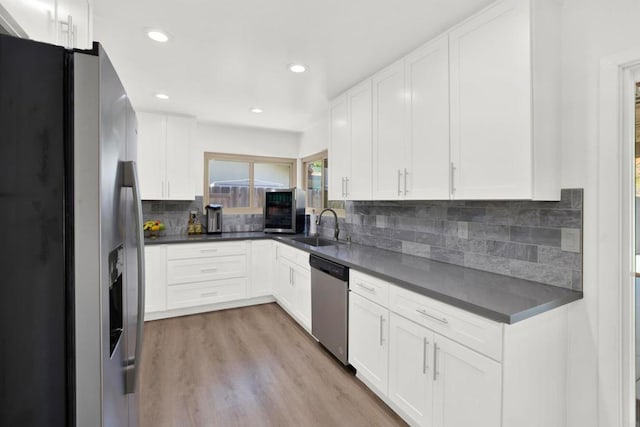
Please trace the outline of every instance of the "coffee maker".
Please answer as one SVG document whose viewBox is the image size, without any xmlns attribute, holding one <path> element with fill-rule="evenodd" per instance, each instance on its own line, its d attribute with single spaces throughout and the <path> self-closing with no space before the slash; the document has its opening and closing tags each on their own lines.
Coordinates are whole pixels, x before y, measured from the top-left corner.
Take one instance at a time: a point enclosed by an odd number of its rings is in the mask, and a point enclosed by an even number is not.
<svg viewBox="0 0 640 427">
<path fill-rule="evenodd" d="M 222 233 L 222 210 L 223 206 L 219 204 L 210 204 L 206 206 L 207 234 L 218 234 Z"/>
</svg>

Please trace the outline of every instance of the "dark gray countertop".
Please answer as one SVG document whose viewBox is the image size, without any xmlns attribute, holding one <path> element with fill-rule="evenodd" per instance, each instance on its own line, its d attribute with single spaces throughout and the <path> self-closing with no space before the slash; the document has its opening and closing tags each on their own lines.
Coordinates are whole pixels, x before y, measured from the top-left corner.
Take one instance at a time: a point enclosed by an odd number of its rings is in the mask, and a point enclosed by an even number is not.
<svg viewBox="0 0 640 427">
<path fill-rule="evenodd" d="M 293 241 L 286 235 L 271 235 L 260 232 L 248 232 L 246 233 L 225 233 L 221 235 L 181 236 L 169 236 L 145 240 L 145 244 L 160 244 L 272 238 L 295 247 L 388 281 L 405 288 L 496 321 L 511 324 L 583 298 L 582 292 L 539 283 L 531 281 L 482 271 L 357 244 L 342 244 L 320 247 L 314 247 Z"/>
</svg>

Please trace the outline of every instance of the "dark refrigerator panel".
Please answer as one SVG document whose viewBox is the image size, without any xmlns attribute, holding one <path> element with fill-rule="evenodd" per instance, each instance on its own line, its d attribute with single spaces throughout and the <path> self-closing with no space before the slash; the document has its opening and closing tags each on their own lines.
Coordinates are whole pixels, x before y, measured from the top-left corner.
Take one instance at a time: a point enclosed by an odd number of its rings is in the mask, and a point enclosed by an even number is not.
<svg viewBox="0 0 640 427">
<path fill-rule="evenodd" d="M 66 55 L 63 48 L 0 35 L 0 233 L 3 243 L 0 249 L 1 276 L 0 287 L 0 426 L 64 426 L 73 424 L 72 408 L 67 408 L 67 402 L 72 402 L 73 392 L 68 375 L 74 357 L 66 351 L 69 345 L 66 323 L 72 323 L 66 278 L 72 266 L 66 254 L 65 231 L 71 212 L 66 211 L 66 195 L 65 154 L 69 149 L 69 114 L 67 110 L 65 65 Z"/>
</svg>

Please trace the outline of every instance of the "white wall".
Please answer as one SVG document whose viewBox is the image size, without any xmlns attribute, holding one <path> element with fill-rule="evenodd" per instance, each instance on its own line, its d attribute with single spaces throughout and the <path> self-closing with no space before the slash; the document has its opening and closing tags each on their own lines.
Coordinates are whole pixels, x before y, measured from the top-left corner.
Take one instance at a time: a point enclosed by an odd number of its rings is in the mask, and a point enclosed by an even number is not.
<svg viewBox="0 0 640 427">
<path fill-rule="evenodd" d="M 204 157 L 204 152 L 212 152 L 286 158 L 298 158 L 300 134 L 296 132 L 291 132 L 235 126 L 213 123 L 206 123 L 198 122 L 196 132 L 192 146 L 193 170 L 193 181 L 196 188 L 196 195 L 203 195 Z"/>
<path fill-rule="evenodd" d="M 317 117 L 312 124 L 305 129 L 300 138 L 299 157 L 301 158 L 326 150 L 328 146 L 329 136 L 329 124 L 328 111 Z"/>
<path fill-rule="evenodd" d="M 596 283 L 597 238 L 596 231 L 598 203 L 596 191 L 596 178 L 598 138 L 599 79 L 600 59 L 622 51 L 640 47 L 640 3 L 636 0 L 564 0 L 563 11 L 563 94 L 563 110 L 562 183 L 565 188 L 585 187 L 584 236 L 584 301 L 571 305 L 570 316 L 568 407 L 568 418 L 570 427 L 615 426 L 619 423 L 617 415 L 620 390 L 615 389 L 611 377 L 616 375 L 615 361 L 602 361 L 600 372 L 598 368 L 598 351 L 599 337 L 616 336 L 620 331 L 598 329 L 598 295 L 608 291 L 616 283 Z M 611 141 L 613 150 L 617 141 Z M 604 404 L 598 406 L 599 397 Z"/>
</svg>

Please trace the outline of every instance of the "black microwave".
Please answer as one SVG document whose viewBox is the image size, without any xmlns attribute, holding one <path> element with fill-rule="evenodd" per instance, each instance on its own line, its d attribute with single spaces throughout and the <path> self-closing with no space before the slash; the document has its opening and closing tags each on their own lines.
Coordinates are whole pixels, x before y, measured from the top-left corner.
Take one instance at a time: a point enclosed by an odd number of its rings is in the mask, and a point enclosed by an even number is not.
<svg viewBox="0 0 640 427">
<path fill-rule="evenodd" d="M 305 193 L 301 190 L 295 188 L 291 189 L 279 189 L 269 190 L 265 192 L 264 218 L 264 231 L 268 233 L 301 233 L 304 231 L 305 219 Z"/>
</svg>

